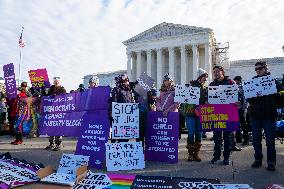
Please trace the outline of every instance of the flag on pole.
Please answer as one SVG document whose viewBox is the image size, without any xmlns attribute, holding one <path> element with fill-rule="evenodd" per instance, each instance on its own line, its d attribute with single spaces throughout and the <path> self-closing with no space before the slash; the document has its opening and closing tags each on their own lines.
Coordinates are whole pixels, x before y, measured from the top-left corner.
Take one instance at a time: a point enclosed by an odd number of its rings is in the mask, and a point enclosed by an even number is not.
<svg viewBox="0 0 284 189">
<path fill-rule="evenodd" d="M 23 41 L 23 33 L 24 27 L 22 27 L 22 31 L 19 39 L 19 46 L 20 48 L 24 48 L 25 47 L 25 43 Z"/>
</svg>

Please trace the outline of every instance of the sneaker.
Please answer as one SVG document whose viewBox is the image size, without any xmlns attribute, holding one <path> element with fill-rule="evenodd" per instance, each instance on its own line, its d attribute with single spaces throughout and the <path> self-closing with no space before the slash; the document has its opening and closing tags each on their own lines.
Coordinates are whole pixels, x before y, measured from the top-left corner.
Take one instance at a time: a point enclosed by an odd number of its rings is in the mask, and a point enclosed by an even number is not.
<svg viewBox="0 0 284 189">
<path fill-rule="evenodd" d="M 54 151 L 60 151 L 61 149 L 61 147 L 57 145 L 53 150 Z"/>
<path fill-rule="evenodd" d="M 262 162 L 258 160 L 255 160 L 253 164 L 252 163 L 251 167 L 256 168 L 261 166 L 262 164 Z"/>
<path fill-rule="evenodd" d="M 52 150 L 56 147 L 54 145 L 50 145 L 46 147 L 45 150 Z"/>
<path fill-rule="evenodd" d="M 273 164 L 268 164 L 267 168 L 265 168 L 269 171 L 275 171 L 276 169 L 275 170 L 275 165 Z"/>
<path fill-rule="evenodd" d="M 216 164 L 220 162 L 220 158 L 218 158 L 214 157 L 211 161 L 212 164 Z"/>
<path fill-rule="evenodd" d="M 243 148 L 239 148 L 235 146 L 235 147 L 232 148 L 231 151 L 241 151 L 242 149 Z"/>
<path fill-rule="evenodd" d="M 230 165 L 230 163 L 229 159 L 225 159 L 222 161 L 222 165 Z"/>
</svg>

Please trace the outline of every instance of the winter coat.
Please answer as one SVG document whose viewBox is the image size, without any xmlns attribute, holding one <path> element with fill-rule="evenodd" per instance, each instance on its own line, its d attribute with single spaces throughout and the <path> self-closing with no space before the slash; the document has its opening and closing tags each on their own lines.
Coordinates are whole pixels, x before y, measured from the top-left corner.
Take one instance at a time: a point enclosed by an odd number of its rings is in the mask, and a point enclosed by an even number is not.
<svg viewBox="0 0 284 189">
<path fill-rule="evenodd" d="M 48 92 L 48 96 L 52 95 L 56 95 L 65 94 L 66 92 L 65 88 L 62 86 L 56 87 L 53 85 L 52 85 L 49 90 Z"/>
<path fill-rule="evenodd" d="M 111 93 L 112 95 L 111 101 L 113 102 L 122 103 L 133 103 L 134 101 L 134 99 L 133 98 L 130 90 L 123 90 L 122 88 L 118 87 L 114 87 Z"/>
<path fill-rule="evenodd" d="M 266 96 L 255 97 L 247 99 L 248 103 L 250 104 L 249 109 L 250 107 L 250 113 L 251 118 L 264 119 L 276 119 L 277 115 L 277 101 L 280 97 L 278 93 L 277 94 L 265 95 Z M 280 83 L 275 80 L 277 89 L 279 92 L 281 89 Z M 253 77 L 253 79 L 256 78 L 260 77 L 258 76 Z M 266 74 L 269 75 L 270 75 L 270 73 Z"/>
</svg>

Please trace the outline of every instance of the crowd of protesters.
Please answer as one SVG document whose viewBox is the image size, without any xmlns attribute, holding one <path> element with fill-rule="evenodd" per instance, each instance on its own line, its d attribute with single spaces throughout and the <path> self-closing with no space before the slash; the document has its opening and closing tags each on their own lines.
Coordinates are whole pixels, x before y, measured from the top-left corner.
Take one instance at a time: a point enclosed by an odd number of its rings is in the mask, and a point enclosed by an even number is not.
<svg viewBox="0 0 284 189">
<path fill-rule="evenodd" d="M 240 130 L 235 132 L 223 131 L 213 131 L 214 150 L 213 157 L 210 163 L 215 164 L 220 162 L 223 148 L 223 159 L 221 163 L 224 165 L 230 165 L 230 156 L 232 151 L 240 151 L 241 149 L 236 146 L 236 143 L 242 143 L 242 145 L 249 145 L 249 132 L 252 131 L 252 142 L 255 152 L 254 156 L 255 160 L 251 167 L 261 167 L 263 156 L 261 143 L 263 136 L 263 128 L 266 141 L 267 151 L 267 170 L 274 171 L 276 165 L 275 132 L 277 112 L 277 105 L 283 105 L 283 97 L 281 100 L 281 93 L 283 96 L 283 85 L 281 86 L 279 82 L 275 80 L 278 92 L 280 92 L 276 94 L 256 97 L 254 98 L 245 99 L 242 84 L 242 76 L 237 76 L 233 79 L 228 78 L 225 73 L 224 68 L 220 66 L 213 66 L 213 80 L 208 86 L 230 85 L 237 84 L 239 88 L 238 93 L 238 100 L 235 104 L 238 108 Z M 179 112 L 183 119 L 187 128 L 188 134 L 186 148 L 188 152 L 188 161 L 201 161 L 200 152 L 202 144 L 202 138 L 206 138 L 206 133 L 202 133 L 200 129 L 199 106 L 192 104 L 174 102 L 175 90 L 175 86 L 173 78 L 168 74 L 163 76 L 163 82 L 158 92 L 154 87 L 147 93 L 147 102 L 144 104 L 139 104 L 139 131 L 140 135 L 137 141 L 141 141 L 144 147 L 145 134 L 147 127 L 147 122 L 146 120 L 148 111 L 159 111 L 163 113 L 163 116 L 167 116 L 169 112 Z M 0 111 L 1 115 L 0 117 L 2 126 L 4 124 L 7 116 L 9 124 L 9 132 L 15 136 L 15 140 L 11 144 L 17 145 L 23 143 L 23 129 L 21 124 L 16 124 L 17 114 L 18 99 L 22 97 L 28 97 L 32 96 L 36 97 L 63 94 L 67 92 L 60 83 L 60 78 L 56 77 L 52 86 L 48 89 L 36 90 L 32 88 L 28 91 L 27 82 L 22 82 L 18 92 L 18 98 L 13 100 L 9 99 L 5 102 L 5 98 L 1 94 Z M 126 75 L 120 75 L 115 78 L 116 87 L 112 88 L 110 102 L 127 103 L 140 102 L 140 96 L 134 89 L 138 82 L 131 83 Z M 207 82 L 208 74 L 205 70 L 199 68 L 197 72 L 197 78 L 186 85 L 200 88 L 200 94 L 199 105 L 208 104 L 207 96 L 208 96 Z M 61 149 L 62 136 L 49 136 L 49 144 L 45 149 L 57 151 Z M 260 61 L 255 64 L 255 68 L 256 76 L 253 78 L 270 75 L 266 62 Z M 98 77 L 94 76 L 89 79 L 89 88 L 100 86 Z M 87 89 L 81 83 L 78 89 L 69 92 L 81 92 Z M 127 142 L 129 139 L 122 139 L 116 140 L 112 139 L 111 142 Z M 110 120 L 112 120 L 111 115 L 111 107 L 110 110 Z"/>
</svg>

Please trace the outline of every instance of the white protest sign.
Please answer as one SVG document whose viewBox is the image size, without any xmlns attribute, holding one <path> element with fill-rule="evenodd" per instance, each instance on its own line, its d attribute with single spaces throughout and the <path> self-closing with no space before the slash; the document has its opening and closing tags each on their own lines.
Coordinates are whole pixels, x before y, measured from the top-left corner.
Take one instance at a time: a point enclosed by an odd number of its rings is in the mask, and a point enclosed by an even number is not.
<svg viewBox="0 0 284 189">
<path fill-rule="evenodd" d="M 114 120 L 113 124 L 112 125 L 112 138 L 115 139 L 124 139 L 139 138 L 139 112 L 138 103 L 117 103 L 113 102 L 112 105 L 112 116 Z"/>
<path fill-rule="evenodd" d="M 232 84 L 234 85 L 228 85 L 210 86 L 208 88 L 208 103 L 211 104 L 228 104 L 238 102 L 238 85 L 236 84 Z"/>
<path fill-rule="evenodd" d="M 15 182 L 15 184 L 18 182 L 24 183 L 28 183 L 38 181 L 39 179 L 36 173 L 36 172 L 30 170 L 26 168 L 14 165 L 10 163 L 0 160 L 0 182 L 3 182 L 10 186 L 11 186 L 15 185 L 13 183 Z"/>
<path fill-rule="evenodd" d="M 246 99 L 254 97 L 263 96 L 277 93 L 276 82 L 275 84 L 275 79 L 268 75 L 269 76 L 258 77 L 248 81 L 244 81 L 243 84 L 244 95 Z"/>
<path fill-rule="evenodd" d="M 121 142 L 119 143 L 107 143 L 106 146 L 106 161 L 107 171 L 132 170 L 135 169 L 144 169 L 145 167 L 145 163 L 143 151 L 142 144 L 141 142 Z"/>
<path fill-rule="evenodd" d="M 66 154 L 64 152 L 61 158 L 60 162 L 57 172 L 58 173 L 54 173 L 42 179 L 41 180 L 41 181 L 46 182 L 62 184 L 69 185 L 71 186 L 75 184 L 76 176 L 76 170 L 81 166 L 88 165 L 89 160 L 89 156 L 78 155 L 70 154 Z"/>
<path fill-rule="evenodd" d="M 113 184 L 112 183 L 110 179 L 106 174 L 98 173 L 93 173 L 90 171 L 89 171 L 86 177 L 80 182 L 71 188 L 74 189 L 95 189 L 101 189 L 109 186 Z"/>
<path fill-rule="evenodd" d="M 190 104 L 194 104 L 198 105 L 199 104 L 200 94 L 200 88 L 196 87 L 189 86 L 183 85 L 176 85 L 175 88 L 175 93 L 174 102 L 185 103 Z"/>
</svg>

